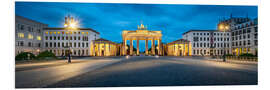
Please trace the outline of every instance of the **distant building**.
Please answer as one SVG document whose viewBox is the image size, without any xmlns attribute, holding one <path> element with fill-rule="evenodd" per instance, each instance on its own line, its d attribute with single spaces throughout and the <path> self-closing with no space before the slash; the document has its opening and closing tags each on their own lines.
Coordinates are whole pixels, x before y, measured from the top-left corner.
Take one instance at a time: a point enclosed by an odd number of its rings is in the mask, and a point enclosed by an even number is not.
<svg viewBox="0 0 270 90">
<path fill-rule="evenodd" d="M 113 56 L 120 55 L 120 45 L 122 45 L 117 43 L 101 38 L 100 39 L 94 40 L 91 42 L 91 56 Z"/>
<path fill-rule="evenodd" d="M 224 51 L 224 47 L 226 48 L 226 52 L 227 54 L 231 54 L 231 43 L 230 32 L 225 32 L 225 33 L 220 31 L 214 30 L 191 30 L 184 33 L 183 34 L 182 38 L 186 40 L 190 41 L 192 50 L 191 53 L 192 51 L 191 55 L 198 56 L 208 56 L 212 55 L 217 56 L 223 55 Z M 225 34 L 225 39 L 224 37 Z M 225 45 L 224 43 L 225 40 Z"/>
<path fill-rule="evenodd" d="M 192 55 L 197 55 L 201 56 L 208 55 L 223 55 L 224 51 L 223 51 L 225 46 L 226 50 L 226 54 L 230 54 L 239 55 L 245 53 L 249 53 L 255 55 L 257 55 L 258 51 L 258 20 L 257 18 L 253 19 L 251 19 L 247 17 L 232 17 L 232 16 L 228 19 L 222 20 L 218 23 L 217 27 L 221 24 L 226 24 L 230 26 L 229 30 L 224 33 L 224 32 L 216 30 L 192 30 L 188 31 L 183 34 L 183 39 L 185 39 L 191 42 L 192 46 Z M 225 37 L 224 39 L 224 35 L 226 35 Z M 224 45 L 224 41 L 225 39 L 225 43 Z"/>
<path fill-rule="evenodd" d="M 232 50 L 234 55 L 239 55 L 245 53 L 250 53 L 254 55 L 257 55 L 258 51 L 258 23 L 257 17 L 256 19 L 250 20 L 246 22 L 233 25 L 230 30 L 231 34 L 232 42 Z"/>
<path fill-rule="evenodd" d="M 47 26 L 49 25 L 32 20 L 19 16 L 16 15 L 15 18 L 15 51 L 15 55 L 22 52 L 30 52 L 36 55 L 40 52 L 41 52 L 42 48 L 43 38 L 43 28 L 49 27 Z"/>
<path fill-rule="evenodd" d="M 44 42 L 43 44 L 44 50 L 47 50 L 54 53 L 57 56 L 65 56 L 69 50 L 69 46 L 70 47 L 72 56 L 90 56 L 90 46 L 92 41 L 100 38 L 99 32 L 96 32 L 95 30 L 88 28 L 78 28 L 75 30 L 68 30 L 64 28 L 44 28 L 43 39 L 44 37 Z"/>
<path fill-rule="evenodd" d="M 170 56 L 189 56 L 193 53 L 192 52 L 191 53 L 192 49 L 190 41 L 184 39 L 180 39 L 175 41 L 174 41 L 167 44 L 166 44 L 164 48 L 165 48 L 164 51 L 165 49 L 164 53 L 165 51 L 165 55 Z"/>
</svg>

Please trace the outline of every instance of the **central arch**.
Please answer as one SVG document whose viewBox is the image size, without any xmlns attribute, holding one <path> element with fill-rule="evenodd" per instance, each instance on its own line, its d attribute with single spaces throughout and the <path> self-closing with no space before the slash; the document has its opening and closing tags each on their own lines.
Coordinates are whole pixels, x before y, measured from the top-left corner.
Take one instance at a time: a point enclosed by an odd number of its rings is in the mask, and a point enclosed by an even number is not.
<svg viewBox="0 0 270 90">
<path fill-rule="evenodd" d="M 127 55 L 127 52 L 129 52 L 129 55 L 138 55 L 140 54 L 139 47 L 140 49 L 139 42 L 141 40 L 145 40 L 145 54 L 148 55 L 162 55 L 162 50 L 161 43 L 162 33 L 159 29 L 159 31 L 153 31 L 147 30 L 147 26 L 146 28 L 143 24 L 139 25 L 138 24 L 138 29 L 134 31 L 135 30 L 124 30 L 122 31 L 123 47 L 121 49 L 122 53 L 120 54 L 125 55 Z M 133 52 L 133 43 L 134 39 L 137 43 L 137 50 L 135 54 Z M 148 52 L 148 41 L 151 41 L 151 52 Z M 155 40 L 157 40 L 157 47 L 156 47 L 158 51 L 157 52 L 156 54 L 155 51 Z M 129 51 L 127 51 L 128 49 L 127 44 L 127 40 L 131 41 L 130 42 Z"/>
</svg>

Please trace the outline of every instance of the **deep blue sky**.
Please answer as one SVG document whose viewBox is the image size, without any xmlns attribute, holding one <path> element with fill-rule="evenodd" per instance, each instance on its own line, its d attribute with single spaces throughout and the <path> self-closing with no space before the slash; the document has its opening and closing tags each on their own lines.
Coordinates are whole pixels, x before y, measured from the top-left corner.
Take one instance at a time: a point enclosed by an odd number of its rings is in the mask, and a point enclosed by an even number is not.
<svg viewBox="0 0 270 90">
<path fill-rule="evenodd" d="M 68 13 L 80 20 L 80 27 L 91 28 L 101 33 L 101 37 L 113 41 L 118 42 L 122 42 L 121 31 L 124 30 L 136 30 L 138 25 L 143 21 L 144 24 L 147 25 L 149 30 L 162 30 L 163 38 L 162 42 L 170 42 L 181 38 L 183 36 L 181 34 L 191 29 L 209 29 L 214 30 L 220 18 L 228 18 L 231 14 L 236 17 L 247 17 L 247 13 L 250 18 L 257 18 L 257 6 L 234 6 L 212 5 L 187 5 L 165 4 L 121 4 L 99 3 L 68 3 L 46 2 L 15 2 L 15 14 L 38 21 L 44 23 L 49 24 L 50 27 L 63 27 L 64 18 Z M 144 45 L 144 41 L 142 44 L 140 41 L 140 44 Z"/>
</svg>

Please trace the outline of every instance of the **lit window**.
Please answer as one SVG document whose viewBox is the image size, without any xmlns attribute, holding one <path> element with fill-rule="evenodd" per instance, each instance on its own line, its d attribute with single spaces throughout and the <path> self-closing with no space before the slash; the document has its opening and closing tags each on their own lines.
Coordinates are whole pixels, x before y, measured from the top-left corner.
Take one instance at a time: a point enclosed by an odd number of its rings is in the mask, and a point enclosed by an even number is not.
<svg viewBox="0 0 270 90">
<path fill-rule="evenodd" d="M 69 33 L 72 34 L 72 32 Z"/>
<path fill-rule="evenodd" d="M 49 33 L 52 34 L 52 32 Z"/>
<path fill-rule="evenodd" d="M 45 33 L 48 34 L 48 32 Z"/>
<path fill-rule="evenodd" d="M 88 32 L 85 33 L 88 34 Z"/>
<path fill-rule="evenodd" d="M 24 38 L 24 33 L 18 33 L 18 37 L 20 38 Z"/>
<path fill-rule="evenodd" d="M 53 33 L 56 34 L 56 32 Z"/>
<path fill-rule="evenodd" d="M 28 35 L 28 39 L 33 39 L 33 35 L 29 34 Z"/>
<path fill-rule="evenodd" d="M 41 40 L 41 36 L 37 36 L 37 40 Z"/>
<path fill-rule="evenodd" d="M 84 32 L 81 33 L 84 34 Z"/>
<path fill-rule="evenodd" d="M 66 34 L 69 34 L 69 32 L 66 32 Z"/>
<path fill-rule="evenodd" d="M 56 32 L 59 34 L 60 34 L 60 32 Z"/>
</svg>

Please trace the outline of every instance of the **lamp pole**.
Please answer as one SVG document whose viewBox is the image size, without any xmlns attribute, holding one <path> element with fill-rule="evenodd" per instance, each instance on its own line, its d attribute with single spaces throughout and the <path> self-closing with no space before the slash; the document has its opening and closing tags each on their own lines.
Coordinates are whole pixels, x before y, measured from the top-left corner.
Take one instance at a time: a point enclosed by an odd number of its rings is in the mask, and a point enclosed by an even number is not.
<svg viewBox="0 0 270 90">
<path fill-rule="evenodd" d="M 71 18 L 68 14 L 68 17 L 65 17 L 65 25 L 64 23 L 65 29 L 69 31 L 70 30 L 76 30 L 78 22 L 77 24 L 77 20 L 76 22 L 72 16 Z M 68 33 L 68 49 L 69 47 L 68 56 L 68 63 L 71 63 L 71 42 L 70 44 L 71 35 L 70 34 L 72 33 Z"/>
<path fill-rule="evenodd" d="M 224 38 L 223 43 L 224 41 L 223 45 L 224 49 L 223 47 L 223 62 L 226 62 L 226 46 L 225 48 L 226 44 L 226 41 L 225 43 L 226 39 L 226 30 L 229 30 L 229 25 L 224 23 L 221 23 L 219 26 L 219 30 L 223 31 L 224 36 L 223 34 Z"/>
</svg>

